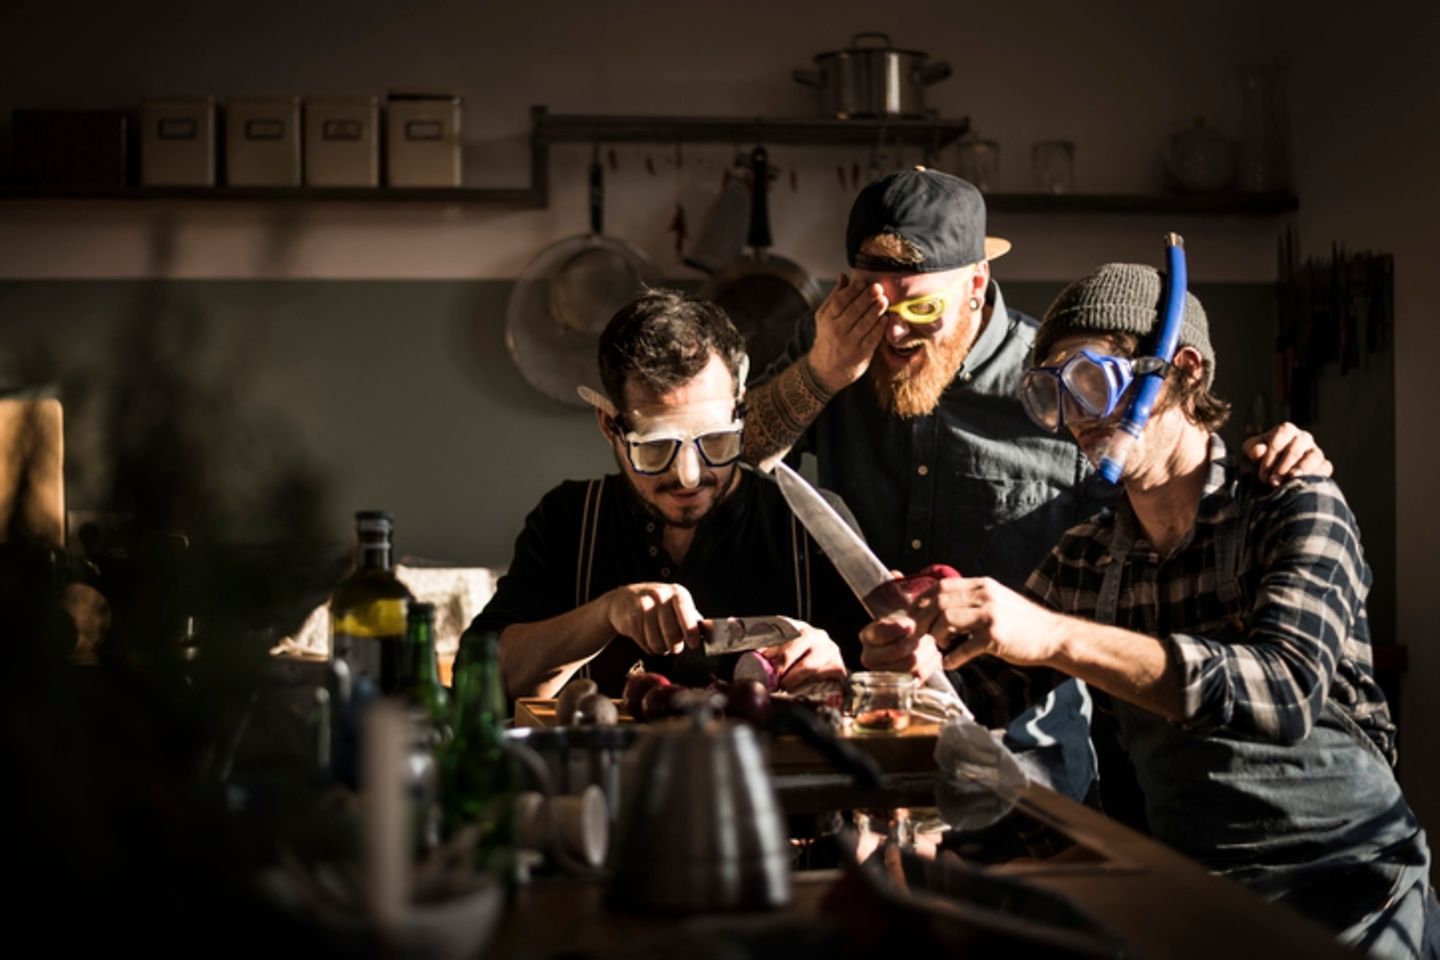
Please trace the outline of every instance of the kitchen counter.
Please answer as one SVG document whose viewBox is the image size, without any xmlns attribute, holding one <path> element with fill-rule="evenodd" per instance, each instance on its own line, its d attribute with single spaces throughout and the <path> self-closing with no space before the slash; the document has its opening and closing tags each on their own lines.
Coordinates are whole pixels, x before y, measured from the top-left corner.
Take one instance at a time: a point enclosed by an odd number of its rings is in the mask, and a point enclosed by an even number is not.
<svg viewBox="0 0 1440 960">
<path fill-rule="evenodd" d="M 488 956 L 509 958 L 674 956 L 694 960 L 714 956 L 849 957 L 902 947 L 908 952 L 964 947 L 973 957 L 1045 950 L 1046 954 L 1194 958 L 1230 955 L 1348 957 L 1323 928 L 1207 871 L 1163 846 L 1049 790 L 1030 785 L 1013 797 L 1015 814 L 1065 838 L 1072 845 L 1050 859 L 1017 858 L 993 864 L 968 860 L 963 847 L 932 859 L 889 846 L 864 869 L 799 871 L 795 875 L 795 894 L 789 908 L 773 913 L 715 914 L 667 917 L 622 912 L 606 906 L 603 884 L 565 878 L 540 878 L 517 893 Z"/>
</svg>

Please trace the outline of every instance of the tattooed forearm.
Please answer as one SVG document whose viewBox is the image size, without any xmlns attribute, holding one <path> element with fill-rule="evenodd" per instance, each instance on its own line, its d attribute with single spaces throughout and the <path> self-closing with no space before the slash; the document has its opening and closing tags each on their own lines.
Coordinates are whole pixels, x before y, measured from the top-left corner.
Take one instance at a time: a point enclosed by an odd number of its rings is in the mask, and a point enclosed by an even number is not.
<svg viewBox="0 0 1440 960">
<path fill-rule="evenodd" d="M 747 395 L 748 410 L 744 434 L 744 458 L 752 464 L 761 464 L 788 451 L 820 413 L 833 394 L 823 386 L 813 372 L 807 356 L 803 356 L 780 374 Z"/>
</svg>

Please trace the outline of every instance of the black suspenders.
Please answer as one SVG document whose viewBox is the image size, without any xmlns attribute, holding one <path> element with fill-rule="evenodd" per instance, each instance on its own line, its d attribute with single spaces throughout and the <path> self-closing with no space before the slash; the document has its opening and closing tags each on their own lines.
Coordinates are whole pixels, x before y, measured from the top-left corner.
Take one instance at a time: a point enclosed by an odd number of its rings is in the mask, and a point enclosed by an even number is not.
<svg viewBox="0 0 1440 960">
<path fill-rule="evenodd" d="M 579 607 L 591 599 L 593 573 L 601 505 L 605 481 L 601 479 L 591 479 L 587 484 L 582 510 L 578 547 L 574 596 L 575 607 Z M 797 618 L 808 623 L 812 613 L 811 557 L 811 540 L 798 519 L 790 515 L 792 561 L 795 597 L 795 614 Z M 581 672 L 581 676 L 588 676 L 588 664 Z"/>
</svg>

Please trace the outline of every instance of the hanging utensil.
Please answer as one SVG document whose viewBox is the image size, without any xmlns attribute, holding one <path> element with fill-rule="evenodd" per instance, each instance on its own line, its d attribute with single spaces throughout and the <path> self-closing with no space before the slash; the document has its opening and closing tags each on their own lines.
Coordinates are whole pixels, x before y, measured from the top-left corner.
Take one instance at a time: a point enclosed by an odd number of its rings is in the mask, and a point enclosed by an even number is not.
<svg viewBox="0 0 1440 960">
<path fill-rule="evenodd" d="M 622 240 L 603 234 L 604 172 L 597 147 L 588 170 L 590 233 L 560 241 L 544 249 L 523 271 L 507 304 L 506 343 L 524 378 L 548 397 L 570 406 L 584 406 L 574 390 L 578 384 L 598 385 L 597 351 L 599 335 L 617 311 L 640 294 L 659 277 L 657 269 L 646 254 Z"/>
<path fill-rule="evenodd" d="M 714 301 L 724 309 L 746 339 L 751 371 L 762 371 L 782 353 L 799 320 L 816 309 L 823 298 L 819 284 L 797 263 L 769 252 L 772 243 L 769 219 L 767 193 L 769 173 L 768 154 L 764 147 L 756 146 L 751 153 L 751 215 L 748 239 L 751 252 L 732 261 L 707 281 L 700 293 L 701 298 Z"/>
</svg>

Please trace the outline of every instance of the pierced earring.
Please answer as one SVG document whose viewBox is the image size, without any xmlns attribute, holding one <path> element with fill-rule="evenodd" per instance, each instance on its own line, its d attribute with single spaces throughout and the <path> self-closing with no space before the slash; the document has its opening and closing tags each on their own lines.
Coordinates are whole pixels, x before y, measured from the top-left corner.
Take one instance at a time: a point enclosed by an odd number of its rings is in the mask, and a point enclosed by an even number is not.
<svg viewBox="0 0 1440 960">
<path fill-rule="evenodd" d="M 969 298 L 968 305 L 971 312 L 980 310 L 982 305 L 980 300 L 977 297 L 973 296 Z"/>
</svg>

